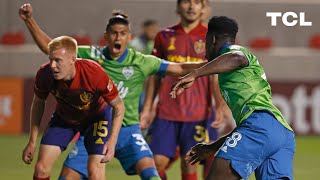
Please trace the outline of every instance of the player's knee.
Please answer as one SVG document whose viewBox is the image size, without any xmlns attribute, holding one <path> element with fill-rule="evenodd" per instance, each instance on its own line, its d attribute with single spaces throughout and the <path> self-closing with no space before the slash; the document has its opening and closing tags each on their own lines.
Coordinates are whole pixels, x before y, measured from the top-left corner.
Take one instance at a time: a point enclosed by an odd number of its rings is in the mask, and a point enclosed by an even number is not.
<svg viewBox="0 0 320 180">
<path fill-rule="evenodd" d="M 44 162 L 40 161 L 38 161 L 35 166 L 35 171 L 34 175 L 37 177 L 46 177 L 50 175 L 50 169 Z"/>
<path fill-rule="evenodd" d="M 94 171 L 96 172 L 90 171 L 88 171 L 88 179 L 97 180 L 98 179 L 102 179 L 103 176 L 104 178 L 104 172 L 100 171 Z"/>
<path fill-rule="evenodd" d="M 106 164 L 102 163 L 97 163 L 93 164 L 89 164 L 88 169 L 88 175 L 89 179 L 98 179 L 104 176 L 105 171 L 105 167 L 104 165 Z"/>
<path fill-rule="evenodd" d="M 166 169 L 166 167 L 170 160 L 169 158 L 162 155 L 155 155 L 154 160 L 155 158 L 155 164 L 158 171 L 161 171 Z"/>
<path fill-rule="evenodd" d="M 59 179 L 57 180 L 68 180 L 72 179 L 73 180 L 77 180 L 81 179 L 81 175 L 78 172 L 71 168 L 65 165 L 64 165 L 60 173 Z M 84 170 L 87 171 L 87 169 Z"/>
<path fill-rule="evenodd" d="M 157 171 L 156 168 L 147 168 L 143 170 L 140 174 L 141 179 L 144 180 L 161 180 Z"/>
</svg>

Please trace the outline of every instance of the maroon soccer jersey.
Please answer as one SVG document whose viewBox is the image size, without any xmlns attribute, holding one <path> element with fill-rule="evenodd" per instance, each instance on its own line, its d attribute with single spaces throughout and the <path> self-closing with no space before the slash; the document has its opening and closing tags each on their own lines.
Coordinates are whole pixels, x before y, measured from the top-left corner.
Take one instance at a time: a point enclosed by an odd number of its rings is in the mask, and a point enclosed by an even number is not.
<svg viewBox="0 0 320 180">
<path fill-rule="evenodd" d="M 109 77 L 103 70 L 100 65 L 93 61 L 84 59 L 75 61 L 76 73 L 74 79 L 68 83 L 62 80 L 55 80 L 49 63 L 43 65 L 37 73 L 34 91 L 37 96 L 42 99 L 46 99 L 50 92 L 54 95 L 57 101 L 56 112 L 67 124 L 74 125 L 79 125 L 88 121 L 88 119 L 104 109 L 107 105 L 106 101 L 111 101 L 118 95 L 118 91 L 112 80 Z"/>
<path fill-rule="evenodd" d="M 208 110 L 211 104 L 210 81 L 209 76 L 198 78 L 193 85 L 193 86 L 180 95 L 175 99 L 170 98 L 170 94 L 171 88 L 174 82 L 175 82 L 179 79 L 175 77 L 165 76 L 162 80 L 160 87 L 158 110 L 158 117 L 161 119 L 190 122 L 193 121 L 199 121 L 206 120 L 208 115 Z M 172 62 L 198 62 L 205 61 L 205 39 L 207 28 L 200 24 L 194 29 L 188 33 L 184 31 L 180 24 L 163 30 L 157 34 L 155 42 L 155 47 L 153 51 L 153 55 Z"/>
</svg>

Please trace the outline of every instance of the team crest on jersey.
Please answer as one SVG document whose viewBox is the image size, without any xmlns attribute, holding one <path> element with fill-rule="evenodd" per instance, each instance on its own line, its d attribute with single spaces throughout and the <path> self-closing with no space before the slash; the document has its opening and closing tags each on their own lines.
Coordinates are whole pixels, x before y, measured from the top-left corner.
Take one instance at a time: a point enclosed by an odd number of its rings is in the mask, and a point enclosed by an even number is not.
<svg viewBox="0 0 320 180">
<path fill-rule="evenodd" d="M 129 67 L 125 67 L 122 69 L 122 73 L 126 78 L 128 81 L 130 78 L 134 73 L 134 68 L 131 66 L 127 66 Z"/>
<path fill-rule="evenodd" d="M 203 40 L 199 39 L 201 40 L 196 41 L 194 44 L 194 49 L 197 54 L 203 53 L 205 49 L 205 42 L 204 44 Z"/>
<path fill-rule="evenodd" d="M 90 102 L 93 97 L 93 96 L 94 95 L 89 92 L 84 92 L 80 94 L 80 98 L 83 103 L 87 103 Z"/>
<path fill-rule="evenodd" d="M 175 44 L 176 38 L 175 37 L 171 37 L 169 41 L 170 41 L 169 44 L 170 42 L 168 49 L 169 50 L 175 50 L 176 48 L 175 49 Z"/>
</svg>

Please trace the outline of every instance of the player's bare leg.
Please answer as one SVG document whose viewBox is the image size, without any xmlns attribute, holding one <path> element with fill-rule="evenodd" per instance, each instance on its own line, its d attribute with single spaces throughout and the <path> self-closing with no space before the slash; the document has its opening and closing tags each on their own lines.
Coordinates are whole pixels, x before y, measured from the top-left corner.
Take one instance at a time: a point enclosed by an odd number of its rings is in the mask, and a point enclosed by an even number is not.
<svg viewBox="0 0 320 180">
<path fill-rule="evenodd" d="M 182 180 L 197 180 L 197 164 L 193 165 L 192 165 L 188 163 L 186 163 L 185 159 L 184 161 L 185 157 L 185 156 L 181 158 L 181 162 L 180 167 L 181 165 Z"/>
<path fill-rule="evenodd" d="M 89 155 L 88 164 L 88 176 L 89 180 L 105 180 L 105 163 L 102 163 L 100 162 L 104 155 Z"/>
<path fill-rule="evenodd" d="M 216 156 L 210 169 L 208 176 L 207 175 L 206 180 L 240 180 L 241 178 L 233 169 L 228 161 L 224 159 L 217 157 Z"/>
<path fill-rule="evenodd" d="M 34 177 L 37 178 L 45 178 L 50 177 L 50 174 L 55 161 L 57 160 L 61 153 L 60 147 L 56 146 L 48 145 L 40 145 L 38 160 L 37 161 L 35 167 Z"/>
<path fill-rule="evenodd" d="M 166 179 L 165 171 L 167 166 L 170 161 L 171 160 L 167 157 L 166 156 L 157 154 L 157 155 L 154 156 L 156 167 L 159 174 L 162 179 Z"/>
<path fill-rule="evenodd" d="M 79 173 L 76 171 L 72 169 L 67 166 L 64 165 L 61 171 L 60 176 L 61 177 L 65 178 L 65 180 L 80 180 L 81 177 Z"/>
<path fill-rule="evenodd" d="M 135 167 L 139 175 L 144 169 L 149 168 L 156 168 L 155 164 L 153 159 L 149 157 L 144 157 L 146 158 L 143 158 L 137 162 Z"/>
</svg>

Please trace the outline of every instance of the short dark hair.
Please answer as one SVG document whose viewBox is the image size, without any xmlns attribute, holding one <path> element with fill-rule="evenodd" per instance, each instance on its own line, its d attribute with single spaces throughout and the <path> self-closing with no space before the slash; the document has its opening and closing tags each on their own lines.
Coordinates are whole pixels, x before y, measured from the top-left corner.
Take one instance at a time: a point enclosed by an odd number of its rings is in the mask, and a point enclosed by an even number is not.
<svg viewBox="0 0 320 180">
<path fill-rule="evenodd" d="M 182 0 L 177 0 L 177 5 L 179 5 L 180 4 Z M 201 2 L 204 6 L 204 0 L 201 0 Z"/>
<path fill-rule="evenodd" d="M 208 32 L 217 35 L 226 35 L 235 38 L 238 31 L 238 25 L 236 21 L 235 20 L 225 16 L 214 16 L 209 20 L 208 27 Z"/>
<path fill-rule="evenodd" d="M 106 27 L 106 31 L 107 31 L 111 28 L 110 27 L 116 24 L 121 24 L 129 26 L 130 23 L 129 22 L 128 15 L 124 12 L 121 10 L 113 10 L 112 15 L 112 17 L 110 18 Z"/>
<path fill-rule="evenodd" d="M 148 27 L 149 26 L 156 25 L 159 23 L 157 21 L 152 19 L 147 19 L 149 20 L 145 20 L 143 23 L 143 27 Z"/>
</svg>

